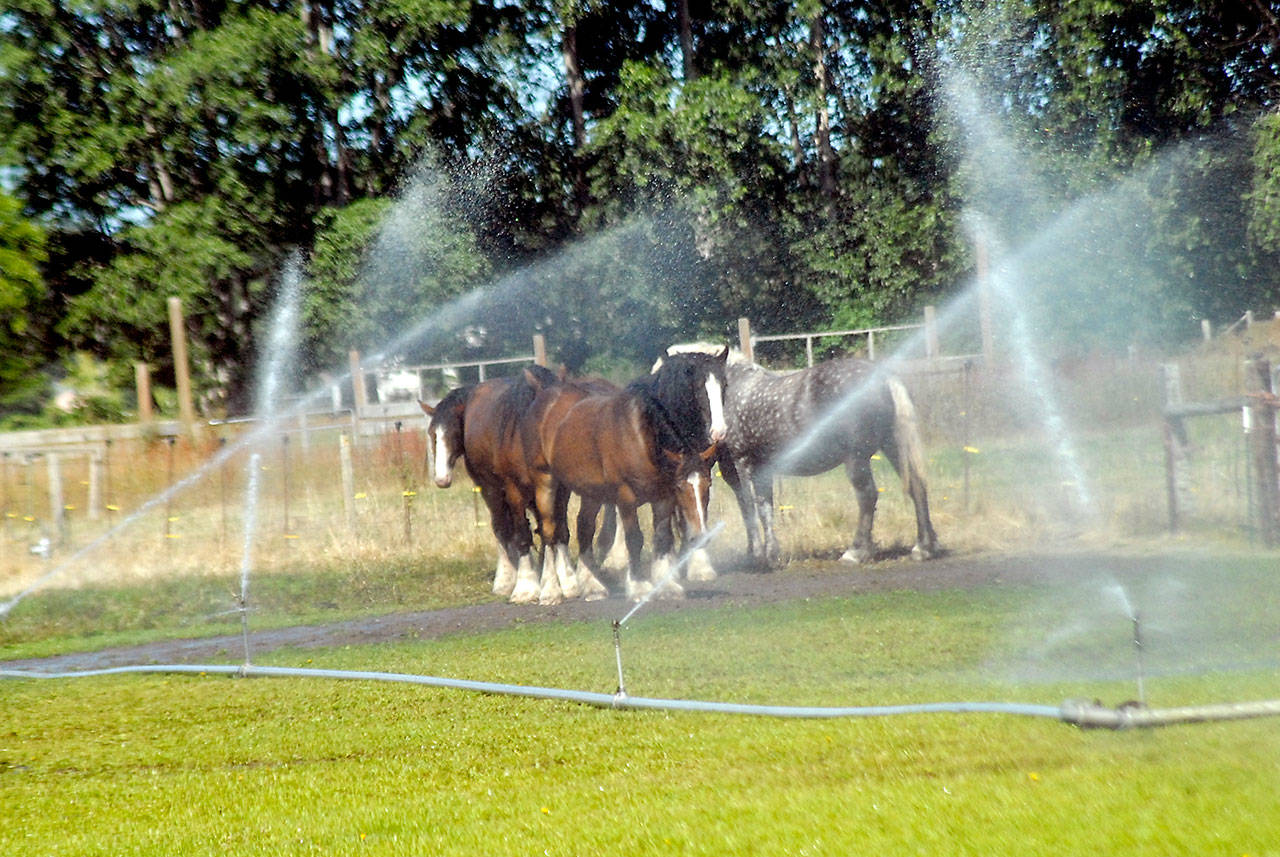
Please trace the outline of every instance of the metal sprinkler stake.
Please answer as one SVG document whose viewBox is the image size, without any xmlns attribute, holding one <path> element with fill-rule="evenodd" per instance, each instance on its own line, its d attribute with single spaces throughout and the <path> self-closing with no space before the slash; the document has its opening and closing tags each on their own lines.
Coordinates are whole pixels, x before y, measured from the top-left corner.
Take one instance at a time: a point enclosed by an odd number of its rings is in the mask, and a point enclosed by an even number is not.
<svg viewBox="0 0 1280 857">
<path fill-rule="evenodd" d="M 1140 615 L 1139 611 L 1134 610 L 1132 615 L 1133 633 L 1133 644 L 1135 649 L 1137 666 L 1137 679 L 1138 701 L 1141 706 L 1146 707 L 1145 690 L 1145 648 L 1141 632 Z"/>
<path fill-rule="evenodd" d="M 612 623 L 614 645 L 618 676 L 618 685 L 615 695 L 615 699 L 621 699 L 626 697 L 625 685 L 623 673 L 620 636 L 621 620 L 615 619 Z"/>
</svg>

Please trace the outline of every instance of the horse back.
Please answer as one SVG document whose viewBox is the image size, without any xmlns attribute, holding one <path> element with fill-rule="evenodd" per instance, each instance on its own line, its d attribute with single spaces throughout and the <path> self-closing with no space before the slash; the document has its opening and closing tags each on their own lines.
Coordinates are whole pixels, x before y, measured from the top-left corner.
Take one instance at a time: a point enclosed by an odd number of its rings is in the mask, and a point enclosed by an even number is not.
<svg viewBox="0 0 1280 857">
<path fill-rule="evenodd" d="M 858 357 L 830 360 L 808 368 L 786 373 L 776 373 L 757 367 L 730 376 L 729 445 L 731 454 L 751 466 L 769 462 L 797 442 L 805 444 L 803 453 L 790 455 L 787 471 L 799 475 L 813 475 L 831 469 L 853 455 L 869 455 L 879 447 L 893 427 L 893 404 L 886 382 L 875 379 L 875 365 Z"/>
<path fill-rule="evenodd" d="M 468 470 L 475 482 L 484 484 L 494 481 L 513 480 L 523 484 L 528 482 L 527 470 L 520 439 L 520 414 L 513 411 L 512 401 L 509 396 L 514 385 L 522 382 L 513 379 L 501 378 L 484 382 L 476 386 L 466 412 L 464 428 L 464 446 Z"/>
<path fill-rule="evenodd" d="M 545 455 L 550 470 L 557 478 L 577 493 L 603 501 L 630 504 L 650 502 L 666 488 L 666 476 L 656 463 L 657 456 L 652 428 L 646 422 L 642 408 L 634 396 L 624 392 L 606 395 L 584 396 L 562 412 L 562 416 L 546 434 Z"/>
</svg>

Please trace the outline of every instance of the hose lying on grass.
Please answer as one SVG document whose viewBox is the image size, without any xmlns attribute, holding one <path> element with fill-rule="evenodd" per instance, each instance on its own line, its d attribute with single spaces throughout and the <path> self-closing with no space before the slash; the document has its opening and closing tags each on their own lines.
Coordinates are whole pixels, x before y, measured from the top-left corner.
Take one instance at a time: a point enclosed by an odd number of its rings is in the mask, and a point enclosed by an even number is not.
<svg viewBox="0 0 1280 857">
<path fill-rule="evenodd" d="M 575 702 L 616 710 L 663 710 L 808 719 L 874 717 L 916 714 L 957 713 L 981 713 L 1048 718 L 1084 728 L 1146 728 L 1179 724 L 1244 719 L 1280 715 L 1280 700 L 1217 704 L 1159 709 L 1128 705 L 1113 709 L 1096 702 L 1070 700 L 1058 706 L 997 702 L 944 702 L 875 706 L 836 707 L 767 705 L 656 698 L 534 686 L 508 684 L 399 673 L 243 665 L 138 665 L 69 672 L 50 673 L 18 670 L 0 670 L 0 678 L 64 679 L 136 673 L 155 674 L 224 675 L 239 677 L 292 677 L 395 682 L 502 695 Z"/>
</svg>

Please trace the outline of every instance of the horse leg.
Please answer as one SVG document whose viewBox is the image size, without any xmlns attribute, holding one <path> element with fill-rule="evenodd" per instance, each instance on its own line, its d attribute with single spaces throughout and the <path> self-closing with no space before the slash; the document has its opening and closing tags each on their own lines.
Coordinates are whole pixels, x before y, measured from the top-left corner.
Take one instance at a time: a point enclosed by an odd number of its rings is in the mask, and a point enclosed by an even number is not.
<svg viewBox="0 0 1280 857">
<path fill-rule="evenodd" d="M 542 543 L 541 577 L 535 574 L 531 562 L 529 579 L 520 578 L 516 590 L 511 599 L 513 603 L 559 603 L 560 594 L 558 580 L 555 574 L 555 553 L 554 540 L 556 536 L 554 515 L 555 511 L 555 485 L 549 474 L 535 474 L 534 502 L 539 533 Z M 543 602 L 543 597 L 554 600 Z M 516 593 L 522 597 L 517 602 Z"/>
<path fill-rule="evenodd" d="M 869 457 L 856 456 L 845 462 L 845 470 L 856 494 L 859 510 L 859 517 L 852 546 L 841 556 L 841 561 L 856 563 L 862 563 L 871 560 L 874 555 L 874 546 L 872 538 L 872 528 L 878 495 Z"/>
<path fill-rule="evenodd" d="M 767 568 L 775 567 L 779 561 L 781 553 L 774 529 L 774 510 L 773 479 L 771 474 L 755 471 L 748 474 L 748 480 L 751 484 L 755 511 L 761 524 L 763 546 L 761 558 Z"/>
<path fill-rule="evenodd" d="M 675 566 L 674 539 L 672 520 L 675 514 L 675 503 L 665 499 L 655 501 L 651 504 L 654 533 L 654 556 L 650 574 L 650 581 L 658 591 L 656 597 L 675 600 L 684 598 L 685 593 L 678 581 L 678 570 Z"/>
<path fill-rule="evenodd" d="M 594 540 L 597 515 L 602 504 L 582 497 L 577 520 L 577 534 L 579 549 L 579 557 L 577 571 L 577 581 L 585 600 L 592 601 L 606 599 L 609 593 L 591 568 L 594 563 Z"/>
<path fill-rule="evenodd" d="M 567 510 L 571 493 L 566 488 L 557 488 L 555 499 L 556 531 L 557 535 L 553 542 L 555 549 L 555 571 L 563 599 L 577 599 L 581 594 L 581 587 L 575 570 L 571 568 L 569 556 L 569 534 L 567 520 Z"/>
<path fill-rule="evenodd" d="M 494 594 L 506 596 L 511 594 L 515 585 L 516 567 L 512 559 L 511 538 L 515 529 L 512 511 L 506 502 L 502 490 L 497 486 L 482 486 L 481 493 L 490 514 L 491 529 L 498 544 L 499 552 L 492 588 Z"/>
<path fill-rule="evenodd" d="M 511 571 L 511 583 L 506 592 L 517 603 L 527 603 L 537 598 L 537 577 L 533 569 L 532 555 L 533 537 L 528 520 L 528 503 L 525 495 L 516 484 L 508 483 L 506 487 L 506 506 L 508 510 L 510 527 L 506 550 Z M 517 589 L 521 590 L 519 600 L 515 598 Z"/>
<path fill-rule="evenodd" d="M 628 554 L 628 566 L 625 585 L 625 595 L 629 600 L 637 601 L 649 594 L 652 589 L 652 582 L 640 579 L 638 574 L 642 558 L 643 544 L 643 534 L 640 528 L 636 506 L 628 504 L 619 504 L 617 508 L 624 532 Z"/>
<path fill-rule="evenodd" d="M 750 479 L 743 479 L 735 462 L 725 456 L 720 456 L 719 463 L 721 474 L 733 492 L 739 508 L 747 538 L 749 560 L 754 563 L 764 560 L 758 538 L 758 517 L 756 511 L 756 501 Z"/>
<path fill-rule="evenodd" d="M 607 503 L 603 508 L 603 524 L 600 530 L 598 544 L 603 546 L 604 556 L 599 558 L 598 568 L 624 575 L 628 564 L 628 556 L 624 528 L 619 526 L 617 507 Z"/>
<path fill-rule="evenodd" d="M 922 474 L 916 473 L 908 461 L 903 461 L 895 441 L 890 440 L 885 443 L 883 450 L 886 458 L 903 479 L 904 488 L 914 507 L 917 527 L 917 538 L 910 554 L 914 560 L 921 561 L 936 557 L 939 552 L 938 540 L 931 523 L 926 486 Z M 911 469 L 904 471 L 904 466 Z"/>
<path fill-rule="evenodd" d="M 683 564 L 686 580 L 698 582 L 708 582 L 717 579 L 717 573 L 710 560 L 706 547 L 701 545 L 690 550 L 690 545 L 707 531 L 706 510 L 700 507 L 701 499 L 695 497 L 699 507 L 697 511 L 701 524 L 697 533 L 680 506 L 676 506 L 676 521 L 680 528 L 681 542 L 687 555 Z M 709 502 L 709 488 L 707 496 Z"/>
</svg>

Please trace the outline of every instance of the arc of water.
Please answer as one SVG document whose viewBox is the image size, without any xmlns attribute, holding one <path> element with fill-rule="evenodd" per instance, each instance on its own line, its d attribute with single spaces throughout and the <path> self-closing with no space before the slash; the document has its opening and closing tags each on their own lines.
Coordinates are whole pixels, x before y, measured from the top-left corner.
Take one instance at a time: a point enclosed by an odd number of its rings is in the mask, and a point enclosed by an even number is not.
<svg viewBox="0 0 1280 857">
<path fill-rule="evenodd" d="M 0 604 L 1 621 L 23 600 L 59 577 L 80 560 L 93 554 L 148 513 L 201 482 L 208 475 L 244 449 L 255 446 L 271 436 L 281 422 L 294 418 L 327 397 L 331 384 L 351 378 L 350 369 L 336 371 L 330 382 L 307 391 L 287 408 L 273 411 L 237 440 L 224 446 L 201 466 L 160 493 L 146 500 L 136 509 L 99 536 L 72 553 L 37 578 L 28 586 Z M 382 351 L 368 357 L 374 362 L 399 352 L 411 344 L 429 342 L 431 337 L 453 329 L 469 318 L 488 301 L 499 297 L 516 302 L 563 269 L 565 256 L 581 248 L 576 246 L 502 278 L 492 285 L 474 290 L 439 307 L 433 314 L 392 339 Z M 589 252 L 593 242 L 612 241 L 643 229 L 644 221 L 640 218 L 634 218 L 587 240 Z"/>
</svg>

